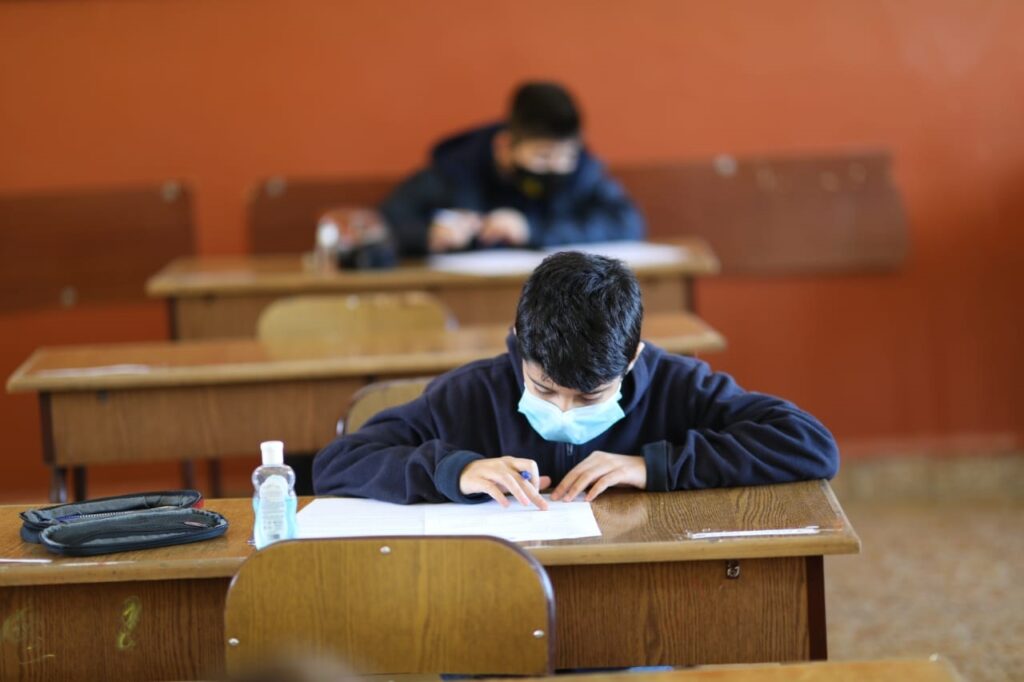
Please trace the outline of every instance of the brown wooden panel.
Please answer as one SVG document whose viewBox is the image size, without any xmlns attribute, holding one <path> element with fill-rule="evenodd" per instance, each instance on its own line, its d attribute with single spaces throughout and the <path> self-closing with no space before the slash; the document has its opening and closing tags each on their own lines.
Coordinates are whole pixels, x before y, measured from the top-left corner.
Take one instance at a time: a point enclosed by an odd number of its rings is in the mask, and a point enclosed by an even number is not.
<svg viewBox="0 0 1024 682">
<path fill-rule="evenodd" d="M 28 586 L 0 588 L 0 616 L 3 620 L 0 650 L 0 678 L 7 680 L 109 680 L 214 679 L 223 675 L 223 611 L 228 580 L 224 578 L 209 579 Z"/>
<path fill-rule="evenodd" d="M 719 257 L 724 273 L 765 274 L 792 274 L 891 270 L 902 266 L 908 252 L 907 220 L 900 196 L 890 177 L 890 155 L 878 152 L 806 157 L 720 158 L 713 162 L 689 162 L 617 168 L 615 174 L 645 213 L 651 239 L 683 234 L 705 237 Z"/>
<path fill-rule="evenodd" d="M 260 441 L 274 439 L 284 440 L 288 452 L 316 452 L 334 438 L 338 419 L 356 391 L 366 383 L 365 379 L 352 378 L 323 381 L 280 382 L 272 386 L 253 384 L 195 387 L 170 387 L 162 389 L 62 393 L 51 396 L 56 466 L 124 462 L 169 461 L 225 456 L 250 455 L 256 460 Z"/>
<path fill-rule="evenodd" d="M 146 279 L 173 258 L 194 253 L 190 190 L 172 181 L 161 186 L 88 191 L 40 193 L 0 196 L 0 310 L 10 310 L 55 307 L 116 301 L 144 301 Z"/>
<path fill-rule="evenodd" d="M 798 558 L 740 560 L 738 579 L 726 577 L 727 561 L 674 562 L 638 564 L 547 566 L 557 605 L 557 668 L 602 667 L 796 661 L 810 658 L 804 562 Z"/>
<path fill-rule="evenodd" d="M 176 299 L 171 314 L 175 324 L 176 338 L 181 340 L 255 337 L 259 317 L 263 310 L 280 297 L 275 295 L 261 295 L 254 294 L 242 296 L 228 296 L 185 298 Z"/>
<path fill-rule="evenodd" d="M 253 190 L 248 207 L 248 220 L 251 248 L 253 253 L 298 253 L 312 250 L 318 218 L 328 209 L 344 206 L 375 206 L 381 203 L 398 181 L 396 177 L 343 179 L 305 179 L 276 177 L 262 182 Z"/>
</svg>

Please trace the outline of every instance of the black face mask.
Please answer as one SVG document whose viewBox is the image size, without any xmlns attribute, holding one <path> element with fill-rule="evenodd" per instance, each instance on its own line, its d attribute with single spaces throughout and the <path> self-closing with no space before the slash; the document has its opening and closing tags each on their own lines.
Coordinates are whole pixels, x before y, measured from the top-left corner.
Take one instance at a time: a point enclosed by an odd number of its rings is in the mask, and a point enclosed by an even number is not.
<svg viewBox="0 0 1024 682">
<path fill-rule="evenodd" d="M 549 197 L 567 184 L 572 173 L 539 173 L 515 164 L 513 168 L 513 176 L 515 184 L 524 195 L 531 199 L 537 199 Z"/>
</svg>

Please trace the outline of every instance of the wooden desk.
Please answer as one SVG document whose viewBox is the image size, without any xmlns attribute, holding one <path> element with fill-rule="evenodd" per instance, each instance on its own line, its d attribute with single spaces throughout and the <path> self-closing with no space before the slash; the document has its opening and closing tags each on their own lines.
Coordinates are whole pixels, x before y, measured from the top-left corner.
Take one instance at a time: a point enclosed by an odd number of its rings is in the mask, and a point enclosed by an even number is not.
<svg viewBox="0 0 1024 682">
<path fill-rule="evenodd" d="M 784 485 L 658 494 L 612 489 L 593 503 L 602 537 L 523 544 L 548 570 L 556 598 L 556 668 L 794 661 L 826 658 L 823 555 L 859 552 L 859 540 L 825 481 Z M 0 612 L 4 619 L 0 678 L 21 675 L 20 679 L 190 679 L 222 675 L 225 638 L 222 615 L 228 582 L 243 560 L 254 551 L 247 543 L 253 525 L 250 499 L 207 500 L 206 508 L 223 513 L 232 524 L 226 536 L 203 543 L 90 558 L 56 558 L 18 538 L 20 507 L 0 507 Z M 803 529 L 818 526 L 814 534 L 753 536 L 711 540 L 691 538 L 693 532 Z"/>
<path fill-rule="evenodd" d="M 8 392 L 39 392 L 41 406 L 44 460 L 53 472 L 51 500 L 66 499 L 67 467 L 76 467 L 76 498 L 84 497 L 84 466 L 125 462 L 174 461 L 244 455 L 255 457 L 260 440 L 283 439 L 290 453 L 316 452 L 334 438 L 337 421 L 358 389 L 382 378 L 439 374 L 472 361 L 504 353 L 508 325 L 491 325 L 413 336 L 382 336 L 344 341 L 260 342 L 253 339 L 132 344 L 39 349 L 12 374 L 7 383 Z M 674 353 L 691 353 L 720 349 L 725 343 L 720 335 L 699 319 L 686 313 L 647 316 L 644 326 L 645 338 Z"/>
<path fill-rule="evenodd" d="M 744 665 L 730 666 L 711 666 L 667 672 L 626 672 L 580 675 L 562 675 L 529 679 L 515 678 L 518 682 L 551 682 L 556 679 L 560 682 L 961 682 L 962 678 L 947 660 L 937 655 L 926 659 L 898 659 L 886 660 Z"/>
<path fill-rule="evenodd" d="M 148 280 L 146 290 L 151 297 L 167 298 L 173 338 L 186 340 L 254 336 L 259 313 L 270 303 L 283 296 L 313 293 L 356 293 L 417 290 L 431 292 L 446 304 L 461 324 L 511 324 L 526 274 L 485 276 L 449 273 L 433 270 L 421 264 L 405 265 L 391 270 L 369 271 L 345 271 L 325 274 L 306 271 L 300 255 L 251 255 L 219 258 L 187 258 L 175 260 Z M 644 291 L 645 309 L 651 313 L 693 310 L 692 277 L 718 273 L 719 264 L 711 249 L 702 239 L 675 239 L 672 244 L 684 248 L 682 257 L 677 263 L 640 267 L 635 270 Z"/>
</svg>

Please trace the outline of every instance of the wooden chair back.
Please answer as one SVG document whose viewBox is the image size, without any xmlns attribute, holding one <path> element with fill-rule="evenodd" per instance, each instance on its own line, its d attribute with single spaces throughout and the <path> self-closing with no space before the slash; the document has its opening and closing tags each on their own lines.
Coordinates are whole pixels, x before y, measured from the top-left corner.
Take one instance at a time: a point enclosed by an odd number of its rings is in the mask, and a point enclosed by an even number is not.
<svg viewBox="0 0 1024 682">
<path fill-rule="evenodd" d="M 374 383 L 364 387 L 355 393 L 344 417 L 338 427 L 338 435 L 344 435 L 358 431 L 371 417 L 388 408 L 404 404 L 413 400 L 421 395 L 433 377 L 395 380 Z"/>
<path fill-rule="evenodd" d="M 145 281 L 174 258 L 193 254 L 191 192 L 176 181 L 156 186 L 95 190 L 55 191 L 0 195 L 0 311 L 65 308 L 80 304 L 86 305 L 146 301 Z"/>
<path fill-rule="evenodd" d="M 257 325 L 257 338 L 266 341 L 317 338 L 343 339 L 384 333 L 389 334 L 439 332 L 454 327 L 454 319 L 444 305 L 434 296 L 419 291 L 393 294 L 307 295 L 283 298 L 272 303 L 260 315 Z"/>
<path fill-rule="evenodd" d="M 275 544 L 249 557 L 232 580 L 227 596 L 225 610 L 226 660 L 229 675 L 279 656 L 310 656 L 334 658 L 357 674 L 422 674 L 426 673 L 535 675 L 551 673 L 553 650 L 553 596 L 547 573 L 533 557 L 511 543 L 492 537 L 382 537 L 289 541 Z"/>
</svg>

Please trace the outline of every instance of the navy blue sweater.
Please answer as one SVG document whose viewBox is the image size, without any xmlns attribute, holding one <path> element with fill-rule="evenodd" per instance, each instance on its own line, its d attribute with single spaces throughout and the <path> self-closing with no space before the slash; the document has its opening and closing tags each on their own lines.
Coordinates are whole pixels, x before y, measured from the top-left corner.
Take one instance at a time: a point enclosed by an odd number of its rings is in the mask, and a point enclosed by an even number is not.
<svg viewBox="0 0 1024 682">
<path fill-rule="evenodd" d="M 500 208 L 517 208 L 526 218 L 530 227 L 529 246 L 542 247 L 613 240 L 641 240 L 645 234 L 643 219 L 620 185 L 606 174 L 603 164 L 583 149 L 576 168 L 563 185 L 550 196 L 532 199 L 523 194 L 510 179 L 498 171 L 493 154 L 493 138 L 504 126 L 493 125 L 458 134 L 443 141 L 434 148 L 430 167 L 415 174 L 399 185 L 380 207 L 402 253 L 415 255 L 426 253 L 428 228 L 439 209 L 465 209 L 483 213 Z"/>
<path fill-rule="evenodd" d="M 338 438 L 318 454 L 314 462 L 315 493 L 359 496 L 400 503 L 456 501 L 473 502 L 489 500 L 487 495 L 464 496 L 458 489 L 462 468 L 476 459 L 508 455 L 536 460 L 541 474 L 551 476 L 554 485 L 592 451 L 644 456 L 647 470 L 647 490 L 658 491 L 765 484 L 833 477 L 838 469 L 838 452 L 832 436 L 820 422 L 787 401 L 741 389 L 728 374 L 712 372 L 704 361 L 670 354 L 648 343 L 622 385 L 622 406 L 627 416 L 592 441 L 576 446 L 543 440 L 516 409 L 523 390 L 522 364 L 510 334 L 507 354 L 469 364 L 435 379 L 416 401 L 380 412 L 355 433 Z"/>
</svg>

